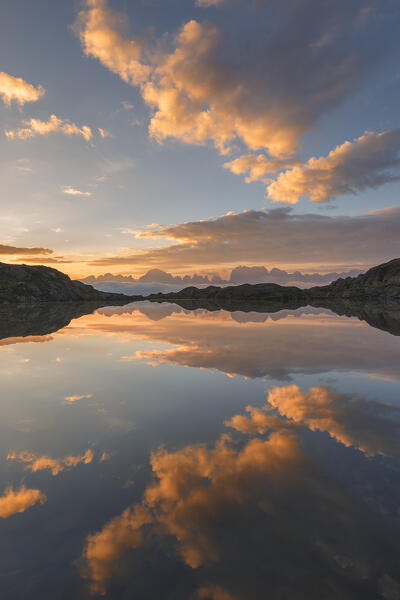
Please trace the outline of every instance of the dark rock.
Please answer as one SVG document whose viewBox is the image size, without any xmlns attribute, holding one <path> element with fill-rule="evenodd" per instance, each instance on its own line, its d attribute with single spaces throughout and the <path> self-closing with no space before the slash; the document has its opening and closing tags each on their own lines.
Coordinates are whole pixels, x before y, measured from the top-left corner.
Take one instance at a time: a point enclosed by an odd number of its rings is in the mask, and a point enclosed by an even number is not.
<svg viewBox="0 0 400 600">
<path fill-rule="evenodd" d="M 92 301 L 111 302 L 115 301 L 126 302 L 143 299 L 141 296 L 127 296 L 123 294 L 117 294 L 97 291 L 92 286 L 77 281 L 73 281 L 66 275 L 55 269 L 43 266 L 11 265 L 0 262 L 0 304 L 34 304 L 42 302 L 73 302 Z"/>
</svg>

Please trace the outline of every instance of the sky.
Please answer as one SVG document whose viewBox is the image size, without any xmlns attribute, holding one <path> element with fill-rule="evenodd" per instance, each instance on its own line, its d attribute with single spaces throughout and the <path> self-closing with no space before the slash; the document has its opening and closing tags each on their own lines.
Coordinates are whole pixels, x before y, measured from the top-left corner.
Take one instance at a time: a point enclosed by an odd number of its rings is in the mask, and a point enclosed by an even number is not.
<svg viewBox="0 0 400 600">
<path fill-rule="evenodd" d="M 160 268 L 176 274 L 222 272 L 242 264 L 320 272 L 340 269 L 365 268 L 400 256 L 400 44 L 398 40 L 400 4 L 395 0 L 181 0 L 2 0 L 0 8 L 0 261 L 53 266 L 76 278 L 105 272 L 140 275 L 151 268 Z"/>
</svg>

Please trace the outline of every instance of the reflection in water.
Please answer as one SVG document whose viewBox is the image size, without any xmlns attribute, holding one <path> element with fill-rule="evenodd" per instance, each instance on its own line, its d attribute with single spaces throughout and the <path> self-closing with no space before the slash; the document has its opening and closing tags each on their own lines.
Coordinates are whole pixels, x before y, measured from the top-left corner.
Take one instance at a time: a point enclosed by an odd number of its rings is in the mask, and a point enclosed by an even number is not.
<svg viewBox="0 0 400 600">
<path fill-rule="evenodd" d="M 294 373 L 319 373 L 328 370 L 348 371 L 353 370 L 366 372 L 377 377 L 400 379 L 400 346 L 396 337 L 391 337 L 356 320 L 333 315 L 330 311 L 285 312 L 261 323 L 239 323 L 231 314 L 224 311 L 208 313 L 201 310 L 187 313 L 179 312 L 159 321 L 150 321 L 143 317 L 144 306 L 140 312 L 134 308 L 132 313 L 117 313 L 112 307 L 83 318 L 65 332 L 80 335 L 101 334 L 119 336 L 124 339 L 142 338 L 150 341 L 171 344 L 173 348 L 139 351 L 132 355 L 123 354 L 125 361 L 137 359 L 146 360 L 154 364 L 171 364 L 198 368 L 215 369 L 231 376 L 238 375 L 253 378 L 268 376 L 275 379 L 288 380 Z"/>
<path fill-rule="evenodd" d="M 246 409 L 250 416 L 237 415 L 225 423 L 243 433 L 261 434 L 277 425 L 277 417 L 271 413 L 271 408 L 276 408 L 280 415 L 289 419 L 288 425 L 305 425 L 312 430 L 326 431 L 332 437 L 346 446 L 354 446 L 368 455 L 379 454 L 400 457 L 400 408 L 348 394 L 340 394 L 330 388 L 322 386 L 311 387 L 308 392 L 301 392 L 297 385 L 287 385 L 270 391 L 267 398 L 268 405 L 260 409 L 249 405 Z"/>
<path fill-rule="evenodd" d="M 0 518 L 7 518 L 19 513 L 23 513 L 29 508 L 38 503 L 43 504 L 47 499 L 45 495 L 38 489 L 29 489 L 22 485 L 18 490 L 14 490 L 12 487 L 8 487 L 0 498 Z"/>
<path fill-rule="evenodd" d="M 49 469 L 53 476 L 55 476 L 66 469 L 72 468 L 77 466 L 80 464 L 90 464 L 93 460 L 94 456 L 93 451 L 89 449 L 81 456 L 69 456 L 54 459 L 48 456 L 37 456 L 36 454 L 25 451 L 17 453 L 15 452 L 10 452 L 7 457 L 7 460 L 15 460 L 24 464 L 25 464 L 25 469 L 34 472 Z"/>
<path fill-rule="evenodd" d="M 400 339 L 383 331 L 393 316 L 374 314 L 375 329 L 357 318 L 341 317 L 324 308 L 305 307 L 266 313 L 256 308 L 233 312 L 164 304 L 139 303 L 119 307 L 49 306 L 8 309 L 4 320 L 0 318 L 2 394 L 0 409 L 0 474 L 2 478 L 0 509 L 4 533 L 0 539 L 2 564 L 1 597 L 10 600 L 29 597 L 44 600 L 99 597 L 180 600 L 338 600 L 400 600 L 399 568 L 400 438 Z"/>
<path fill-rule="evenodd" d="M 189 445 L 177 451 L 158 450 L 151 455 L 151 465 L 155 480 L 145 489 L 142 502 L 127 509 L 104 526 L 99 532 L 88 536 L 83 553 L 83 573 L 90 581 L 92 592 L 104 595 L 112 576 L 121 575 L 121 560 L 127 551 L 137 551 L 129 559 L 134 562 L 138 552 L 145 552 L 160 538 L 173 539 L 183 562 L 192 569 L 199 569 L 207 589 L 223 591 L 229 597 L 241 599 L 264 598 L 376 598 L 384 577 L 396 575 L 391 563 L 400 547 L 399 540 L 393 538 L 390 524 L 396 515 L 385 518 L 368 510 L 366 505 L 323 473 L 316 463 L 305 454 L 296 434 L 274 421 L 274 429 L 265 440 L 253 436 L 241 446 L 228 435 L 222 435 L 213 447 Z M 237 418 L 233 417 L 231 423 L 236 427 Z"/>
</svg>

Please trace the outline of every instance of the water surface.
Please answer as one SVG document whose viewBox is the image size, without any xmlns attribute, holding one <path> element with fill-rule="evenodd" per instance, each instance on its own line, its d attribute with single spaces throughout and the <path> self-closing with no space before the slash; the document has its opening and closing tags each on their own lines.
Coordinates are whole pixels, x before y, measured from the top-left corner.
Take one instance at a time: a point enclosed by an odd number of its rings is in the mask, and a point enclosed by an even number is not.
<svg viewBox="0 0 400 600">
<path fill-rule="evenodd" d="M 5 317 L 0 328 L 0 372 L 1 376 L 0 455 L 1 599 L 126 598 L 176 600 L 399 599 L 400 493 L 400 338 L 357 319 L 336 315 L 328 310 L 308 308 L 267 313 L 188 310 L 176 305 L 142 303 L 120 307 L 105 307 L 85 315 L 74 309 L 67 314 L 47 308 Z"/>
</svg>

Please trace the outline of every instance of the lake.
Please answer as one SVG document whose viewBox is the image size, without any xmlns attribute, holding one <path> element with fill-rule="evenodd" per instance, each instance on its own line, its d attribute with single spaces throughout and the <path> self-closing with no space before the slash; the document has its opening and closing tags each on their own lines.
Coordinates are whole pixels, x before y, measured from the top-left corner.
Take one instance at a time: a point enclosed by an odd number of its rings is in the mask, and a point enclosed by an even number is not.
<svg viewBox="0 0 400 600">
<path fill-rule="evenodd" d="M 326 309 L 305 308 L 268 313 L 189 310 L 175 304 L 138 303 L 120 307 L 104 307 L 80 316 L 67 307 L 41 308 L 39 317 L 27 308 L 3 319 L 3 335 L 0 341 L 1 403 L 0 427 L 1 477 L 0 499 L 1 555 L 0 586 L 2 599 L 70 600 L 92 598 L 153 600 L 309 600 L 400 600 L 400 337 L 353 317 L 339 316 Z"/>
</svg>

